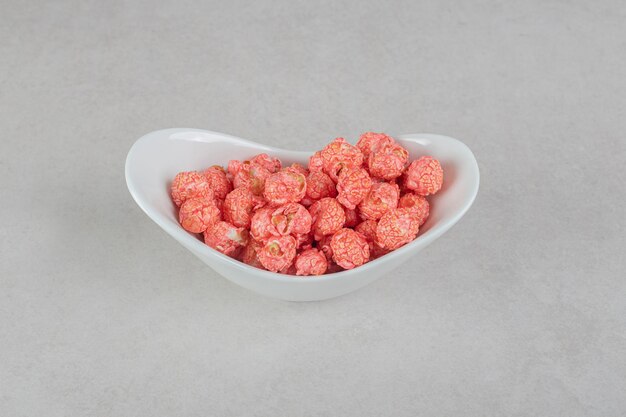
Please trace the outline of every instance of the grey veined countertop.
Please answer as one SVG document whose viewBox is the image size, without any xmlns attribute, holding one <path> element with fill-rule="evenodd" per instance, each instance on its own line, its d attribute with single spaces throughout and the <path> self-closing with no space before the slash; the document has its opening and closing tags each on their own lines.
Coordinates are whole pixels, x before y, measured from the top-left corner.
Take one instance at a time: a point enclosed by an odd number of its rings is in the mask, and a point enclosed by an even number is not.
<svg viewBox="0 0 626 417">
<path fill-rule="evenodd" d="M 616 416 L 626 414 L 626 233 L 624 184 L 626 180 L 626 8 L 621 1 L 439 2 L 203 2 L 166 0 L 158 2 L 11 2 L 0 5 L 0 128 L 0 414 L 8 416 L 552 416 Z M 443 133 L 461 139 L 475 152 L 481 169 L 481 188 L 475 205 L 456 227 L 393 274 L 355 293 L 325 302 L 300 304 L 268 300 L 228 283 L 161 231 L 133 202 L 124 185 L 124 156 L 136 138 L 155 129 L 177 126 L 207 128 L 283 147 L 316 149 L 337 135 L 354 141 L 362 131 Z"/>
</svg>

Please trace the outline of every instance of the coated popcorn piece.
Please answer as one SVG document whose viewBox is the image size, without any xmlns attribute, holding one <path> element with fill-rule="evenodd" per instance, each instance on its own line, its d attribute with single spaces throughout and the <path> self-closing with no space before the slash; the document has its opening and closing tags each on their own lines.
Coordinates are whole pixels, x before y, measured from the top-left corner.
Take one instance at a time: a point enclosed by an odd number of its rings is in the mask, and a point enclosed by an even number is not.
<svg viewBox="0 0 626 417">
<path fill-rule="evenodd" d="M 385 134 L 386 133 L 365 132 L 360 136 L 356 146 L 360 149 L 366 159 L 371 153 L 376 151 L 380 148 L 387 145 L 392 145 L 396 142 L 392 137 Z"/>
<path fill-rule="evenodd" d="M 207 245 L 228 256 L 236 257 L 240 250 L 247 244 L 248 238 L 248 233 L 246 229 L 241 227 L 237 227 L 225 221 L 219 221 L 209 228 L 204 233 L 204 240 Z"/>
<path fill-rule="evenodd" d="M 358 211 L 355 209 L 349 209 L 345 208 L 344 210 L 346 215 L 346 220 L 344 226 L 345 227 L 353 228 L 362 221 Z"/>
<path fill-rule="evenodd" d="M 394 143 L 395 144 L 385 145 L 370 153 L 368 159 L 368 165 L 370 174 L 374 177 L 390 180 L 400 177 L 408 163 L 409 159 L 409 155 L 408 151 L 398 144 Z"/>
<path fill-rule="evenodd" d="M 406 170 L 404 180 L 404 185 L 409 189 L 420 195 L 425 196 L 434 194 L 441 189 L 443 181 L 443 170 L 438 160 L 428 156 L 422 156 L 410 164 Z"/>
<path fill-rule="evenodd" d="M 248 242 L 243 251 L 241 261 L 251 266 L 262 269 L 265 269 L 261 263 L 258 258 L 258 251 L 260 251 L 263 246 L 261 243 L 252 238 L 250 238 Z"/>
<path fill-rule="evenodd" d="M 333 260 L 340 266 L 345 269 L 351 269 L 362 265 L 368 261 L 370 256 L 369 249 L 369 245 L 365 237 L 361 234 L 349 228 L 343 228 L 332 236 L 330 244 L 333 252 Z"/>
<path fill-rule="evenodd" d="M 170 189 L 172 199 L 176 205 L 180 207 L 187 199 L 194 198 L 205 197 L 213 199 L 214 195 L 206 178 L 200 173 L 193 171 L 181 172 L 177 174 L 172 182 Z"/>
<path fill-rule="evenodd" d="M 277 157 L 272 157 L 265 153 L 262 153 L 257 155 L 250 159 L 250 165 L 256 165 L 262 167 L 271 173 L 278 172 L 282 167 L 281 161 Z"/>
<path fill-rule="evenodd" d="M 296 254 L 296 241 L 294 237 L 290 236 L 282 236 L 269 239 L 263 247 L 258 253 L 258 258 L 262 265 L 268 270 L 274 272 L 278 272 L 287 270 L 293 262 Z"/>
<path fill-rule="evenodd" d="M 335 183 L 328 175 L 321 171 L 311 171 L 307 177 L 307 188 L 304 200 L 310 204 L 317 200 L 327 197 L 337 197 L 337 192 Z"/>
<path fill-rule="evenodd" d="M 355 209 L 358 204 L 366 197 L 369 192 L 372 185 L 372 179 L 364 168 L 343 168 L 340 174 L 337 185 L 337 189 L 338 193 L 337 200 L 348 209 Z"/>
<path fill-rule="evenodd" d="M 312 232 L 313 230 L 315 240 L 320 240 L 323 236 L 332 234 L 339 230 L 344 226 L 346 218 L 344 209 L 336 199 L 328 197 L 327 198 L 323 198 L 312 204 L 308 211 L 312 217 Z"/>
<path fill-rule="evenodd" d="M 243 187 L 239 188 L 236 188 L 227 195 L 223 204 L 223 218 L 227 221 L 238 227 L 250 227 L 252 215 L 254 210 L 263 206 L 265 202 L 262 198 L 252 193 L 250 189 Z"/>
<path fill-rule="evenodd" d="M 293 164 L 283 169 L 286 171 L 294 172 L 295 173 L 304 175 L 306 178 L 309 173 L 307 169 L 302 165 L 298 163 L 293 163 Z"/>
<path fill-rule="evenodd" d="M 221 220 L 221 215 L 220 211 L 217 207 L 214 200 L 204 197 L 188 199 L 181 205 L 179 212 L 179 219 L 180 223 L 185 230 L 194 233 L 199 233 L 203 232 L 212 225 Z"/>
<path fill-rule="evenodd" d="M 406 208 L 398 208 L 389 211 L 382 216 L 378 223 L 376 231 L 376 242 L 382 247 L 389 250 L 394 250 L 415 239 L 419 228 L 419 220 L 414 218 L 413 210 Z"/>
<path fill-rule="evenodd" d="M 406 208 L 411 209 L 414 213 L 414 217 L 418 222 L 420 227 L 424 224 L 429 215 L 429 211 L 430 207 L 428 200 L 424 197 L 413 193 L 408 193 L 401 197 L 398 204 L 398 208 Z"/>
<path fill-rule="evenodd" d="M 230 181 L 227 176 L 226 172 L 223 167 L 218 165 L 214 165 L 206 169 L 203 173 L 208 182 L 209 186 L 213 192 L 216 199 L 224 200 L 227 194 L 232 191 L 233 187 Z"/>
<path fill-rule="evenodd" d="M 296 275 L 300 276 L 321 275 L 325 273 L 328 267 L 328 262 L 324 254 L 320 250 L 313 248 L 302 251 L 302 252 L 297 255 L 295 263 L 296 271 Z"/>
<path fill-rule="evenodd" d="M 265 189 L 263 194 L 268 201 L 274 205 L 281 205 L 292 202 L 298 202 L 305 196 L 306 190 L 306 179 L 304 175 L 288 171 L 281 171 L 271 175 L 265 182 Z"/>
<path fill-rule="evenodd" d="M 326 235 L 317 241 L 316 246 L 316 247 L 323 252 L 329 262 L 333 261 L 332 260 L 333 254 L 332 249 L 330 245 L 332 235 Z"/>
<path fill-rule="evenodd" d="M 250 161 L 245 161 L 238 165 L 234 174 L 233 175 L 233 185 L 235 189 L 240 188 L 248 188 L 256 195 L 261 195 L 263 192 L 266 180 L 271 175 L 271 172 L 262 166 L 248 162 Z M 230 164 L 229 162 L 229 172 L 230 170 Z"/>
<path fill-rule="evenodd" d="M 355 227 L 355 231 L 359 232 L 367 239 L 370 249 L 370 259 L 375 259 L 386 254 L 390 251 L 381 247 L 376 243 L 377 239 L 376 231 L 378 223 L 376 220 L 365 220 Z"/>
<path fill-rule="evenodd" d="M 319 172 L 323 170 L 323 160 L 321 156 L 321 152 L 317 150 L 309 159 L 308 170 L 311 172 Z"/>
<path fill-rule="evenodd" d="M 398 204 L 400 191 L 396 183 L 378 182 L 373 183 L 369 193 L 367 195 L 359 205 L 359 210 L 362 218 L 376 220 L 381 218 L 388 210 L 396 208 Z"/>
<path fill-rule="evenodd" d="M 342 138 L 337 138 L 320 151 L 320 155 L 322 159 L 323 169 L 333 180 L 337 183 L 340 172 L 345 168 L 358 168 L 363 164 L 364 158 L 362 153 L 357 147 L 350 144 Z"/>
<path fill-rule="evenodd" d="M 275 229 L 278 235 L 301 234 L 307 234 L 310 232 L 312 224 L 312 218 L 310 213 L 303 205 L 296 203 L 288 203 L 274 210 L 271 214 L 271 222 Z"/>
<path fill-rule="evenodd" d="M 264 207 L 255 211 L 251 219 L 250 235 L 256 240 L 260 242 L 264 242 L 270 238 L 278 235 L 276 228 L 272 222 L 272 214 L 275 209 Z"/>
<path fill-rule="evenodd" d="M 301 234 L 297 234 L 293 235 L 296 239 L 297 247 L 299 250 L 303 250 L 310 249 L 313 245 L 313 241 L 314 241 L 312 233 L 305 233 Z"/>
</svg>

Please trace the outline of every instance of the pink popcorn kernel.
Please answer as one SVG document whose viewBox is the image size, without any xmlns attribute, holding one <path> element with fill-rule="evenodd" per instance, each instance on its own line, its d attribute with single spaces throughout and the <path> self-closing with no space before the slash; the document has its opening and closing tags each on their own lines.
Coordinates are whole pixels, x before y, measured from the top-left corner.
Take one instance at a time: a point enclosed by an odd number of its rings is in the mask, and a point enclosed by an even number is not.
<svg viewBox="0 0 626 417">
<path fill-rule="evenodd" d="M 275 229 L 279 235 L 298 234 L 307 234 L 310 232 L 312 224 L 312 217 L 306 208 L 300 204 L 296 203 L 288 203 L 274 210 L 271 215 L 271 222 Z"/>
<path fill-rule="evenodd" d="M 227 177 L 226 172 L 223 167 L 218 165 L 214 165 L 206 169 L 203 173 L 208 183 L 214 194 L 216 199 L 220 199 L 223 200 L 230 191 L 232 191 L 233 187 L 230 181 Z"/>
<path fill-rule="evenodd" d="M 375 182 L 367 195 L 359 205 L 360 214 L 363 219 L 371 219 L 376 220 L 380 218 L 389 210 L 397 208 L 400 193 L 399 188 L 395 183 Z"/>
<path fill-rule="evenodd" d="M 361 222 L 361 217 L 356 209 L 347 209 L 347 208 L 343 211 L 345 211 L 346 219 L 344 226 L 346 227 L 353 228 L 358 224 Z"/>
<path fill-rule="evenodd" d="M 292 235 L 295 237 L 297 244 L 297 248 L 300 250 L 304 250 L 309 249 L 314 246 L 313 245 L 314 240 L 313 237 L 312 233 L 305 233 L 301 234 L 296 234 Z"/>
<path fill-rule="evenodd" d="M 284 168 L 283 169 L 283 170 L 293 172 L 297 174 L 301 174 L 305 176 L 306 178 L 309 173 L 307 169 L 302 165 L 298 163 L 294 163 L 289 166 Z"/>
<path fill-rule="evenodd" d="M 228 256 L 236 257 L 240 250 L 247 244 L 248 238 L 248 233 L 246 229 L 241 227 L 237 227 L 225 221 L 219 221 L 209 228 L 204 233 L 204 240 L 207 245 Z"/>
<path fill-rule="evenodd" d="M 181 206 L 179 212 L 179 221 L 183 228 L 188 231 L 194 233 L 199 233 L 203 232 L 212 225 L 221 220 L 221 214 L 214 201 L 205 197 L 201 197 L 199 198 L 187 199 Z"/>
<path fill-rule="evenodd" d="M 376 243 L 377 239 L 376 231 L 378 222 L 374 220 L 365 220 L 355 227 L 355 231 L 359 232 L 367 239 L 370 249 L 370 259 L 375 259 L 389 252 L 388 250 L 382 248 Z"/>
<path fill-rule="evenodd" d="M 398 208 L 389 211 L 382 216 L 378 223 L 376 231 L 376 242 L 382 247 L 389 250 L 394 250 L 415 239 L 419 229 L 419 221 L 414 218 L 413 210 L 406 208 Z"/>
<path fill-rule="evenodd" d="M 412 190 L 416 193 L 423 196 L 434 194 L 441 189 L 443 181 L 443 170 L 438 160 L 428 156 L 422 156 L 410 164 L 407 168 L 405 173 L 404 184 L 408 189 Z"/>
<path fill-rule="evenodd" d="M 370 256 L 369 249 L 369 245 L 365 237 L 361 234 L 349 228 L 343 228 L 332 236 L 330 244 L 333 252 L 333 259 L 337 264 L 345 269 L 351 269 L 362 265 L 368 261 Z"/>
<path fill-rule="evenodd" d="M 372 181 L 366 170 L 362 168 L 345 168 L 340 173 L 337 186 L 338 195 L 337 200 L 348 209 L 355 209 L 358 204 L 366 197 L 369 192 L 372 185 Z"/>
<path fill-rule="evenodd" d="M 314 237 L 317 241 L 326 235 L 332 234 L 339 230 L 344 226 L 346 218 L 344 210 L 337 200 L 333 198 L 327 197 L 328 198 L 323 198 L 312 204 L 309 210 L 312 217 L 312 229 L 314 233 Z"/>
<path fill-rule="evenodd" d="M 261 263 L 258 258 L 258 251 L 260 251 L 263 246 L 263 244 L 259 242 L 252 238 L 250 238 L 242 253 L 242 257 L 241 261 L 251 266 L 262 269 L 265 269 Z"/>
<path fill-rule="evenodd" d="M 194 171 L 188 172 L 181 172 L 177 174 L 172 182 L 170 190 L 172 199 L 176 205 L 180 207 L 186 200 L 192 198 L 205 197 L 213 199 L 214 195 L 206 178 L 201 174 Z"/>
<path fill-rule="evenodd" d="M 248 188 L 256 195 L 262 195 L 266 180 L 271 174 L 271 172 L 261 165 L 253 164 L 248 161 L 245 161 L 238 165 L 234 174 L 233 175 L 233 185 L 235 189 L 240 188 Z M 230 170 L 230 164 L 229 162 L 229 172 Z"/>
<path fill-rule="evenodd" d="M 401 197 L 398 204 L 398 208 L 406 208 L 411 209 L 414 213 L 414 217 L 421 227 L 425 222 L 429 215 L 429 211 L 430 207 L 428 200 L 424 197 L 413 193 L 408 193 Z"/>
<path fill-rule="evenodd" d="M 313 248 L 302 251 L 298 254 L 295 263 L 296 271 L 296 275 L 300 276 L 321 275 L 325 273 L 328 267 L 328 262 L 324 254 L 317 249 Z"/>
<path fill-rule="evenodd" d="M 282 167 L 281 161 L 277 157 L 272 157 L 265 153 L 262 153 L 257 155 L 250 159 L 250 164 L 260 166 L 272 173 L 278 172 Z"/>
<path fill-rule="evenodd" d="M 365 132 L 360 136 L 356 146 L 360 149 L 363 154 L 365 158 L 369 157 L 370 153 L 377 151 L 380 147 L 394 144 L 395 140 L 390 136 L 386 135 L 385 133 Z"/>
<path fill-rule="evenodd" d="M 262 198 L 253 194 L 250 189 L 242 187 L 240 188 L 236 188 L 227 195 L 223 204 L 223 215 L 225 220 L 238 227 L 244 227 L 249 228 L 250 226 L 252 215 L 254 210 L 263 206 L 265 202 Z"/>
<path fill-rule="evenodd" d="M 345 168 L 358 168 L 363 164 L 364 158 L 362 152 L 355 146 L 348 143 L 342 138 L 336 138 L 319 152 L 322 159 L 323 169 L 335 182 L 337 181 L 341 170 Z"/>
<path fill-rule="evenodd" d="M 256 240 L 260 242 L 264 242 L 268 239 L 277 235 L 276 229 L 271 220 L 271 216 L 274 209 L 265 207 L 255 211 L 251 219 L 250 235 Z"/>
<path fill-rule="evenodd" d="M 287 270 L 294 260 L 296 253 L 296 241 L 294 237 L 290 236 L 283 236 L 269 239 L 260 251 L 257 252 L 259 260 L 266 269 L 273 272 L 278 272 Z"/>
<path fill-rule="evenodd" d="M 275 205 L 281 205 L 292 202 L 299 202 L 304 196 L 306 192 L 306 179 L 304 175 L 288 171 L 281 171 L 271 175 L 266 181 L 265 186 L 264 195 L 267 201 Z"/>
<path fill-rule="evenodd" d="M 316 242 L 316 247 L 323 252 L 329 262 L 332 261 L 333 253 L 332 254 L 332 249 L 330 245 L 332 235 L 328 235 L 324 236 Z"/>
<path fill-rule="evenodd" d="M 400 176 L 407 165 L 409 160 L 409 155 L 408 151 L 398 144 L 397 143 L 389 145 L 385 145 L 369 154 L 368 163 L 369 171 L 372 176 L 387 180 L 391 180 Z"/>
<path fill-rule="evenodd" d="M 323 170 L 323 160 L 321 156 L 321 152 L 317 150 L 309 159 L 308 170 L 311 172 L 319 172 Z"/>
<path fill-rule="evenodd" d="M 305 198 L 309 199 L 312 202 L 327 197 L 337 197 L 337 192 L 336 187 L 334 182 L 328 175 L 321 171 L 311 171 L 307 178 L 307 188 Z"/>
</svg>

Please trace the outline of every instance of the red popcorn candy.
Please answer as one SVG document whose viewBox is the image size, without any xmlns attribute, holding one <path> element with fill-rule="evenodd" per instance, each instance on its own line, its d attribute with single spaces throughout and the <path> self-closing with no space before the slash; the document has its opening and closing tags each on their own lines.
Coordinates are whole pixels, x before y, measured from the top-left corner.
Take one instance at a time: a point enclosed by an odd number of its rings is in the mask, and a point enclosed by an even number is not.
<svg viewBox="0 0 626 417">
<path fill-rule="evenodd" d="M 241 227 L 237 227 L 225 221 L 219 221 L 209 228 L 204 233 L 204 240 L 207 245 L 228 256 L 236 257 L 240 250 L 247 244 L 248 238 L 248 233 L 246 229 Z"/>
<path fill-rule="evenodd" d="M 287 270 L 293 262 L 296 254 L 296 241 L 294 237 L 290 236 L 282 236 L 269 239 L 260 251 L 257 252 L 259 261 L 268 270 L 274 272 L 278 272 Z"/>
<path fill-rule="evenodd" d="M 299 202 L 304 196 L 306 192 L 306 179 L 304 175 L 288 171 L 281 171 L 271 175 L 266 181 L 263 194 L 268 201 L 274 205 L 281 205 L 292 202 Z"/>
<path fill-rule="evenodd" d="M 272 214 L 274 210 L 273 208 L 262 208 L 255 211 L 251 219 L 250 235 L 259 242 L 263 242 L 270 238 L 278 235 L 276 228 L 272 222 Z"/>
<path fill-rule="evenodd" d="M 400 193 L 399 188 L 395 183 L 377 182 L 372 184 L 370 191 L 359 205 L 359 210 L 362 218 L 376 220 L 380 218 L 389 210 L 397 208 Z"/>
<path fill-rule="evenodd" d="M 377 238 L 376 231 L 378 222 L 374 220 L 365 220 L 355 227 L 355 231 L 359 232 L 367 239 L 370 249 L 370 259 L 375 259 L 389 252 L 389 251 L 380 247 L 376 242 Z"/>
<path fill-rule="evenodd" d="M 382 247 L 388 250 L 394 250 L 415 239 L 419 229 L 419 221 L 414 218 L 414 214 L 412 210 L 407 208 L 398 208 L 389 211 L 382 216 L 378 223 L 376 231 L 376 242 Z"/>
<path fill-rule="evenodd" d="M 171 197 L 175 204 L 180 207 L 187 199 L 194 198 L 205 197 L 213 199 L 214 195 L 206 178 L 201 174 L 194 171 L 188 172 L 181 172 L 176 175 L 171 185 Z"/>
<path fill-rule="evenodd" d="M 293 164 L 283 169 L 283 170 L 293 172 L 295 173 L 304 175 L 306 178 L 309 173 L 307 169 L 302 165 L 298 163 L 293 163 Z"/>
<path fill-rule="evenodd" d="M 436 193 L 441 189 L 443 181 L 443 170 L 438 160 L 428 156 L 422 156 L 410 164 L 406 170 L 404 180 L 404 185 L 409 189 L 420 195 L 425 196 Z"/>
<path fill-rule="evenodd" d="M 391 145 L 395 143 L 395 140 L 391 137 L 383 133 L 367 132 L 361 135 L 356 145 L 360 149 L 366 159 L 371 153 L 376 151 L 380 148 L 387 145 Z"/>
<path fill-rule="evenodd" d="M 430 206 L 429 203 L 425 197 L 412 193 L 408 193 L 401 197 L 398 203 L 398 208 L 406 208 L 411 209 L 414 213 L 414 217 L 418 222 L 420 227 L 424 224 L 429 215 L 429 210 Z"/>
<path fill-rule="evenodd" d="M 222 210 L 225 221 L 229 222 L 238 227 L 250 227 L 253 211 L 263 206 L 265 202 L 262 198 L 252 193 L 250 189 L 243 187 L 239 188 L 236 188 L 227 195 L 224 201 Z"/>
<path fill-rule="evenodd" d="M 320 240 L 323 236 L 332 234 L 339 230 L 344 226 L 346 218 L 344 209 L 336 199 L 328 197 L 319 200 L 312 204 L 309 210 L 312 217 L 312 232 L 313 230 L 315 240 Z"/>
<path fill-rule="evenodd" d="M 328 267 L 328 262 L 324 254 L 317 249 L 313 248 L 302 251 L 299 255 L 297 255 L 295 263 L 296 271 L 296 275 L 300 276 L 321 275 L 325 273 Z"/>
<path fill-rule="evenodd" d="M 221 215 L 220 211 L 215 204 L 214 200 L 203 197 L 198 198 L 188 199 L 181 205 L 179 212 L 179 219 L 180 223 L 185 230 L 194 233 L 199 233 L 203 232 L 212 225 L 221 220 Z"/>
<path fill-rule="evenodd" d="M 235 189 L 240 188 L 248 188 L 256 195 L 262 195 L 266 180 L 271 174 L 271 172 L 262 166 L 245 161 L 245 162 L 238 164 L 232 164 L 234 172 L 233 177 L 233 185 Z M 234 161 L 229 161 L 229 172 L 231 172 L 231 163 Z"/>
<path fill-rule="evenodd" d="M 337 200 L 348 209 L 355 209 L 358 204 L 366 197 L 369 192 L 372 185 L 372 179 L 364 168 L 344 168 L 339 175 L 337 186 L 338 195 Z"/>
<path fill-rule="evenodd" d="M 316 246 L 317 248 L 323 252 L 329 262 L 332 261 L 332 254 L 333 256 L 331 245 L 330 247 L 330 243 L 332 236 L 333 235 L 326 235 L 317 241 Z"/>
<path fill-rule="evenodd" d="M 265 153 L 262 153 L 257 155 L 250 159 L 250 165 L 256 165 L 262 167 L 272 173 L 278 172 L 282 167 L 281 161 L 277 157 L 272 157 Z"/>
<path fill-rule="evenodd" d="M 261 263 L 258 258 L 258 251 L 260 251 L 263 245 L 254 239 L 250 238 L 242 253 L 242 257 L 241 261 L 251 266 L 262 269 L 265 269 Z"/>
<path fill-rule="evenodd" d="M 346 219 L 344 226 L 345 227 L 354 228 L 360 221 L 361 223 L 361 218 L 359 214 L 356 209 L 349 209 L 345 208 L 344 211 L 345 211 Z"/>
<path fill-rule="evenodd" d="M 343 228 L 332 236 L 330 244 L 333 252 L 333 260 L 340 266 L 345 269 L 351 269 L 364 264 L 368 261 L 370 256 L 369 249 L 369 245 L 365 237 L 361 234 L 349 228 Z"/>
<path fill-rule="evenodd" d="M 320 155 L 323 163 L 323 170 L 336 182 L 338 179 L 340 171 L 345 168 L 358 168 L 363 164 L 364 158 L 362 153 L 357 147 L 350 144 L 342 138 L 337 138 L 320 151 Z"/>
<path fill-rule="evenodd" d="M 312 224 L 312 219 L 311 215 L 305 207 L 297 203 L 288 203 L 274 210 L 271 214 L 271 222 L 278 234 L 279 235 L 285 235 L 294 234 L 292 235 L 307 234 L 310 232 Z"/>
<path fill-rule="evenodd" d="M 408 151 L 395 142 L 394 144 L 386 145 L 382 146 L 376 150 L 372 151 L 369 155 L 368 161 L 369 171 L 372 176 L 388 180 L 394 179 L 400 176 L 408 163 L 409 157 Z"/>
<path fill-rule="evenodd" d="M 210 187 L 214 194 L 216 199 L 223 200 L 230 191 L 232 191 L 233 187 L 230 181 L 227 177 L 226 172 L 223 167 L 218 165 L 214 165 L 206 169 L 203 173 Z"/>
<path fill-rule="evenodd" d="M 308 170 L 311 172 L 319 172 L 323 170 L 323 160 L 321 156 L 321 152 L 317 150 L 309 159 Z"/>
<path fill-rule="evenodd" d="M 307 187 L 303 204 L 307 203 L 311 204 L 315 201 L 327 197 L 337 197 L 337 192 L 336 187 L 334 182 L 328 175 L 321 171 L 311 171 L 307 177 Z"/>
<path fill-rule="evenodd" d="M 314 241 L 312 233 L 304 233 L 302 234 L 295 234 L 294 237 L 296 238 L 297 246 L 298 249 L 303 250 L 310 249 L 312 246 Z"/>
</svg>

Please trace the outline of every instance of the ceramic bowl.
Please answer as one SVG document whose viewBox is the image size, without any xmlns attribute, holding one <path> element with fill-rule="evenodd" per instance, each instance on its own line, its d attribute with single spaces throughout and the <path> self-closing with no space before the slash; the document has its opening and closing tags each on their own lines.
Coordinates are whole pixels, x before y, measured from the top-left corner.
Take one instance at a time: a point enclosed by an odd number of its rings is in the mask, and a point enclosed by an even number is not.
<svg viewBox="0 0 626 417">
<path fill-rule="evenodd" d="M 452 227 L 467 211 L 475 199 L 479 186 L 479 170 L 473 154 L 467 146 L 454 138 L 432 134 L 415 134 L 401 135 L 396 138 L 410 153 L 411 160 L 423 155 L 430 155 L 440 160 L 444 170 L 444 184 L 440 192 L 430 198 L 431 206 L 430 216 L 414 241 L 382 257 L 354 269 L 316 277 L 297 277 L 278 274 L 252 267 L 224 255 L 207 246 L 195 235 L 187 232 L 178 224 L 176 208 L 169 195 L 170 182 L 179 171 L 202 170 L 214 164 L 225 165 L 231 159 L 243 160 L 262 152 L 279 157 L 284 165 L 296 162 L 306 165 L 312 152 L 279 149 L 225 134 L 204 130 L 184 128 L 174 128 L 152 132 L 138 139 L 129 151 L 126 161 L 125 171 L 127 186 L 132 196 L 144 212 L 166 232 L 210 267 L 227 279 L 245 288 L 266 296 L 289 301 L 308 301 L 329 299 L 355 291 L 398 268 Z"/>
</svg>

